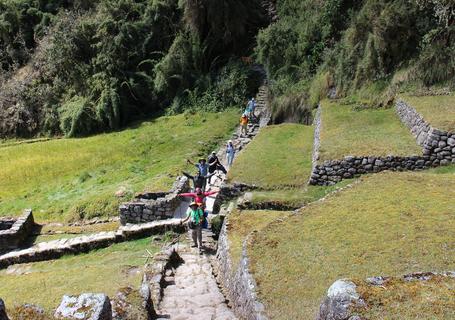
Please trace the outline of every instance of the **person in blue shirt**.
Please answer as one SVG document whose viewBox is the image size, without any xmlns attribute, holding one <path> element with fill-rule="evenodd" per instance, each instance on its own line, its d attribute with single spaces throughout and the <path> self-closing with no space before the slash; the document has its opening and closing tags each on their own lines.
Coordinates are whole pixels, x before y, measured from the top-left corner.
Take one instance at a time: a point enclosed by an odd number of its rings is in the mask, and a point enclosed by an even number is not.
<svg viewBox="0 0 455 320">
<path fill-rule="evenodd" d="M 200 176 L 204 177 L 204 181 L 203 185 L 202 190 L 205 191 L 207 178 L 209 175 L 209 165 L 207 164 L 207 160 L 204 158 L 200 158 L 197 164 L 193 163 L 191 160 L 187 159 L 187 163 L 188 163 L 195 166 L 198 169 L 199 175 Z"/>
<path fill-rule="evenodd" d="M 245 111 L 245 112 L 251 120 L 256 118 L 255 115 L 256 102 L 254 98 L 251 98 L 248 102 L 247 107 Z"/>
</svg>

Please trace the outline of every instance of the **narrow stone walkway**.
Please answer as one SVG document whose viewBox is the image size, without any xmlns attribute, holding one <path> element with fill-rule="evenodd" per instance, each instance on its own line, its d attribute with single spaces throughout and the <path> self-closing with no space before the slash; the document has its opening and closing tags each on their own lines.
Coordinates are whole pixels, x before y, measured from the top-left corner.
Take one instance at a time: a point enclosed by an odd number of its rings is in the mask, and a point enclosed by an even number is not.
<svg viewBox="0 0 455 320">
<path fill-rule="evenodd" d="M 213 274 L 212 266 L 210 262 L 210 257 L 215 251 L 215 244 L 210 231 L 203 230 L 203 240 L 205 251 L 204 255 L 199 255 L 198 250 L 194 248 L 190 248 L 191 241 L 188 236 L 179 247 L 178 252 L 183 261 L 175 270 L 169 270 L 165 279 L 167 285 L 164 289 L 163 298 L 158 308 L 159 319 L 169 319 L 182 320 L 186 319 L 211 320 L 224 320 L 237 319 L 228 306 L 226 301 L 220 290 Z"/>
<path fill-rule="evenodd" d="M 167 270 L 161 303 L 157 306 L 158 319 L 191 320 L 226 320 L 237 319 L 229 307 L 225 298 L 221 292 L 214 276 L 211 261 L 216 252 L 216 243 L 210 230 L 203 229 L 203 255 L 199 254 L 197 248 L 191 248 L 192 240 L 189 233 L 184 236 L 184 240 L 178 245 L 178 253 L 182 260 L 180 264 L 174 269 Z M 259 119 L 258 123 L 249 124 L 247 136 L 241 136 L 240 129 L 233 135 L 233 143 L 236 148 L 236 156 L 255 136 L 258 132 L 260 127 L 267 125 L 269 117 L 267 107 L 267 89 L 264 85 L 258 92 L 256 114 Z M 218 174 L 208 186 L 209 191 L 218 191 L 226 178 L 224 174 Z M 211 215 L 216 197 L 215 195 L 206 198 L 206 209 Z M 174 217 L 183 217 L 189 202 L 183 202 Z M 217 154 L 225 166 L 225 149 L 223 146 Z"/>
</svg>

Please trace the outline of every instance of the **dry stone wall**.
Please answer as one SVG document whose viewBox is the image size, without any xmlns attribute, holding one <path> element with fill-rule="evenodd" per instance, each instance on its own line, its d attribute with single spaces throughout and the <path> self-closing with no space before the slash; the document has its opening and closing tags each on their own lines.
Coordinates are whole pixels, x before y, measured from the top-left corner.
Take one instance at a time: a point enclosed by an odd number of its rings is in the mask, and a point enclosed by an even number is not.
<svg viewBox="0 0 455 320">
<path fill-rule="evenodd" d="M 429 165 L 434 166 L 443 165 L 447 165 L 451 163 L 455 163 L 455 132 L 448 132 L 434 128 L 410 105 L 400 98 L 395 105 L 396 112 L 402 122 L 408 127 L 418 143 L 423 149 L 423 154 L 430 157 L 427 160 Z"/>
<path fill-rule="evenodd" d="M 14 219 L 0 220 L 0 253 L 16 249 L 22 244 L 26 241 L 30 234 L 33 230 L 34 225 L 34 221 L 33 214 L 31 209 L 27 209 L 17 220 Z"/>
<path fill-rule="evenodd" d="M 321 107 L 319 107 L 317 113 L 314 124 L 315 130 L 313 152 L 313 167 L 311 176 L 309 182 L 310 185 L 332 185 L 344 179 L 348 179 L 356 177 L 363 174 L 375 173 L 387 170 L 392 171 L 422 170 L 443 165 L 447 165 L 451 163 L 455 163 L 455 133 L 445 132 L 431 127 L 415 109 L 408 105 L 403 100 L 399 100 L 396 105 L 396 112 L 401 121 L 409 128 L 419 144 L 423 149 L 422 155 L 402 156 L 396 156 L 392 155 L 386 156 L 347 156 L 342 159 L 328 160 L 320 163 L 319 158 L 320 136 L 320 131 L 323 124 L 322 122 Z"/>
<path fill-rule="evenodd" d="M 228 235 L 227 234 L 228 219 L 225 219 L 218 241 L 217 258 L 217 277 L 223 288 L 225 294 L 230 301 L 230 305 L 236 315 L 243 319 L 252 320 L 262 320 L 267 319 L 264 305 L 258 299 L 256 291 L 257 284 L 249 271 L 250 267 L 249 260 L 247 253 L 247 246 L 249 237 L 243 242 L 242 255 L 238 266 L 234 266 L 230 255 Z"/>
<path fill-rule="evenodd" d="M 176 210 L 179 206 L 182 199 L 177 195 L 180 193 L 187 192 L 190 188 L 188 179 L 185 177 L 178 177 L 171 191 L 167 193 L 149 193 L 139 194 L 133 202 L 125 203 L 119 207 L 120 215 L 120 221 L 122 225 L 126 225 L 128 223 L 144 223 L 159 220 L 169 219 L 173 217 Z"/>
<path fill-rule="evenodd" d="M 9 252 L 0 256 L 0 269 L 15 264 L 49 260 L 56 259 L 66 254 L 75 254 L 83 252 L 88 252 L 95 249 L 104 248 L 116 243 L 127 241 L 133 239 L 142 238 L 153 235 L 159 234 L 163 234 L 167 231 L 172 231 L 180 233 L 184 232 L 185 228 L 180 223 L 180 219 L 170 219 L 162 221 L 157 221 L 141 224 L 128 224 L 119 228 L 116 232 L 104 232 L 68 239 L 63 239 L 40 243 L 26 249 L 18 250 Z"/>
</svg>

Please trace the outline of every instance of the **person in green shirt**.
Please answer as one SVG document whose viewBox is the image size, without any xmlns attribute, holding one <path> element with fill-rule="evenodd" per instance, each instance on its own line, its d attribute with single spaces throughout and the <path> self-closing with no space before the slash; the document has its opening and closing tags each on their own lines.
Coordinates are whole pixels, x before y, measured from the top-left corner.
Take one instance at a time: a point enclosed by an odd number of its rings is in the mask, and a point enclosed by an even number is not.
<svg viewBox="0 0 455 320">
<path fill-rule="evenodd" d="M 198 247 L 200 255 L 202 252 L 202 227 L 204 219 L 203 211 L 196 202 L 192 202 L 189 207 L 187 213 L 187 217 L 180 222 L 184 223 L 190 220 L 188 224 L 192 234 L 192 238 L 194 243 L 191 247 Z"/>
</svg>

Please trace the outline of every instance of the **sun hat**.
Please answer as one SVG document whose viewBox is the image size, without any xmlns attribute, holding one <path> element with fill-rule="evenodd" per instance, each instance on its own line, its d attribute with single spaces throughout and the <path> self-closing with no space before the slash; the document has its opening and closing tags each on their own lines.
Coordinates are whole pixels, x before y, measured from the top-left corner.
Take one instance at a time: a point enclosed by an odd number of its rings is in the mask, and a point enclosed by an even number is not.
<svg viewBox="0 0 455 320">
<path fill-rule="evenodd" d="M 200 206 L 195 202 L 191 202 L 193 203 L 190 203 L 189 207 L 198 206 Z"/>
<path fill-rule="evenodd" d="M 216 154 L 216 152 L 214 151 L 212 151 L 212 154 Z"/>
</svg>

